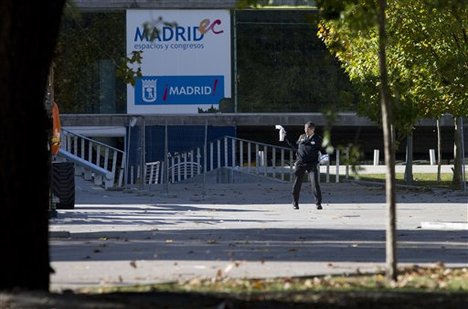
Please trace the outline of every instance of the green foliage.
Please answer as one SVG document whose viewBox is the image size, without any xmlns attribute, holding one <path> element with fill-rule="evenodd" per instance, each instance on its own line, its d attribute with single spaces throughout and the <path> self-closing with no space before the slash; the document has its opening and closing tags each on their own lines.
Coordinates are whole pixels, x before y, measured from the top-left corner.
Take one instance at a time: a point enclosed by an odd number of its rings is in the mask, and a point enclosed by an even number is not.
<svg viewBox="0 0 468 309">
<path fill-rule="evenodd" d="M 100 81 L 99 74 L 103 74 L 101 70 L 103 70 L 102 64 L 110 64 L 117 76 L 115 93 L 117 105 L 117 112 L 125 111 L 126 93 L 125 86 L 132 74 L 138 75 L 138 68 L 130 69 L 126 61 L 136 64 L 141 60 L 141 55 L 132 55 L 128 58 L 122 59 L 125 54 L 125 12 L 91 13 L 81 13 L 69 4 L 62 20 L 62 25 L 56 50 L 55 60 L 55 97 L 60 106 L 62 112 L 69 113 L 93 113 L 100 112 L 100 98 L 101 94 L 99 90 Z"/>
<path fill-rule="evenodd" d="M 413 125 L 418 119 L 428 117 L 437 117 L 445 113 L 456 115 L 466 115 L 468 110 L 465 85 L 467 84 L 467 61 L 466 22 L 468 14 L 466 7 L 459 2 L 453 1 L 427 1 L 419 0 L 410 2 L 397 0 L 389 2 L 387 9 L 387 61 L 390 92 L 394 117 L 394 125 L 405 137 L 412 129 Z M 381 116 L 379 97 L 378 39 L 376 26 L 374 1 L 353 1 L 317 1 L 325 18 L 319 24 L 319 35 L 328 47 L 341 62 L 353 83 L 360 90 L 361 98 L 358 108 L 359 113 L 379 123 Z M 333 10 L 340 10 L 339 15 Z"/>
<path fill-rule="evenodd" d="M 378 53 L 378 40 L 377 25 L 375 21 L 376 9 L 372 1 L 349 1 L 339 18 L 320 21 L 318 34 L 341 62 L 343 67 L 349 75 L 351 80 L 360 91 L 361 97 L 358 107 L 359 114 L 368 117 L 378 123 L 382 122 L 379 91 L 380 87 L 380 77 Z M 391 66 L 392 60 L 391 44 L 387 43 L 388 49 L 390 86 L 395 117 L 394 124 L 400 131 L 407 133 L 411 131 L 413 125 L 418 118 L 417 110 L 413 109 L 411 98 L 406 96 L 406 85 L 401 79 L 399 73 L 404 69 L 397 65 Z"/>
<path fill-rule="evenodd" d="M 137 78 L 142 77 L 141 65 L 143 57 L 143 51 L 133 51 L 131 57 L 122 57 L 120 63 L 117 68 L 117 76 L 121 77 L 126 84 L 130 84 L 134 87 Z"/>
<path fill-rule="evenodd" d="M 442 187 L 447 188 L 454 189 L 452 183 L 453 173 L 442 173 L 440 182 L 437 179 L 437 173 L 413 173 L 413 180 L 412 185 L 416 186 L 425 187 Z M 368 181 L 385 182 L 386 174 L 359 174 L 358 170 L 354 176 L 357 179 Z M 405 177 L 404 173 L 396 173 L 395 177 L 398 184 L 406 184 Z"/>
<path fill-rule="evenodd" d="M 390 34 L 398 45 L 398 60 L 411 74 L 404 77 L 412 82 L 412 86 L 410 90 L 410 95 L 416 98 L 416 105 L 424 117 L 437 117 L 447 112 L 455 116 L 468 115 L 468 104 L 466 87 L 468 83 L 467 76 L 468 63 L 467 59 L 468 43 L 466 34 L 468 7 L 464 1 L 439 0 L 437 1 L 414 1 L 409 8 L 403 1 L 395 1 L 389 13 L 389 20 L 394 27 L 390 28 Z"/>
<path fill-rule="evenodd" d="M 393 124 L 400 136 L 408 135 L 419 118 L 435 118 L 447 113 L 456 117 L 468 115 L 468 95 L 466 90 L 468 62 L 467 55 L 468 44 L 466 32 L 468 9 L 465 1 L 441 0 L 415 0 L 410 2 L 403 0 L 389 1 L 386 10 L 386 35 L 385 41 L 387 60 L 389 91 L 392 104 Z M 378 50 L 375 43 L 378 38 L 375 25 L 362 23 L 362 19 L 372 11 L 373 1 L 345 1 L 341 4 L 331 1 L 319 1 L 319 6 L 323 5 L 324 19 L 320 24 L 319 35 L 338 58 L 354 83 L 361 91 L 361 98 L 358 110 L 361 115 L 367 116 L 376 121 L 380 120 Z M 461 152 L 455 154 L 454 183 L 461 183 Z M 337 5 L 342 10 L 339 14 L 327 14 L 329 5 Z M 461 140 L 457 139 L 455 143 L 459 145 Z"/>
</svg>

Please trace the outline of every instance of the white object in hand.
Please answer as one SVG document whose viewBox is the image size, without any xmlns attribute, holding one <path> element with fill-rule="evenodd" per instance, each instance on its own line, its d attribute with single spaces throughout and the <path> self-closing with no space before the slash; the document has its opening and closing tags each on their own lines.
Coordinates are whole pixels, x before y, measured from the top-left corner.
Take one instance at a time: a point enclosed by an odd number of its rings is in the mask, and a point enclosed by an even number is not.
<svg viewBox="0 0 468 309">
<path fill-rule="evenodd" d="M 284 141 L 286 134 L 286 130 L 280 125 L 276 125 L 275 128 L 279 130 L 279 141 Z"/>
<path fill-rule="evenodd" d="M 319 159 L 319 163 L 322 164 L 327 164 L 329 161 L 329 155 L 327 154 L 322 154 L 324 155 L 320 155 Z"/>
</svg>

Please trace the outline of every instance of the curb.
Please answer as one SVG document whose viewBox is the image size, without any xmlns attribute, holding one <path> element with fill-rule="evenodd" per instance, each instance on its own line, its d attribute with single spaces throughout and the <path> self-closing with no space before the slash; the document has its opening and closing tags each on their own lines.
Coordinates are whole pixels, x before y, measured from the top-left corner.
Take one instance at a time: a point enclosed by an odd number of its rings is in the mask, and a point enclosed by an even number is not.
<svg viewBox="0 0 468 309">
<path fill-rule="evenodd" d="M 442 230 L 468 230 L 468 222 L 433 222 L 427 221 L 425 222 L 421 222 L 421 228 L 424 229 L 428 229 L 435 230 L 433 229 Z"/>
</svg>

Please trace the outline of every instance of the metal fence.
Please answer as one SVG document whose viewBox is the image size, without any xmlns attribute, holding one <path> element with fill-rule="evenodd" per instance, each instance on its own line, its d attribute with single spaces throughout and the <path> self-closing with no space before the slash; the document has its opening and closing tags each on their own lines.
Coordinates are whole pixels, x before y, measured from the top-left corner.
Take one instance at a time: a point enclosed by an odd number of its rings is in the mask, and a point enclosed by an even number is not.
<svg viewBox="0 0 468 309">
<path fill-rule="evenodd" d="M 207 126 L 159 126 L 147 127 L 143 126 L 129 127 L 124 151 L 62 128 L 62 156 L 77 163 L 76 173 L 83 177 L 107 188 L 121 188 L 128 185 L 144 185 L 165 184 L 188 181 L 193 181 L 195 177 L 203 175 L 204 177 L 195 181 L 206 183 L 208 177 L 209 181 L 224 182 L 231 182 L 242 181 L 243 177 L 249 175 L 269 178 L 281 181 L 292 181 L 294 171 L 293 166 L 295 158 L 294 152 L 291 148 L 228 136 L 216 137 L 226 132 L 216 127 Z M 335 181 L 339 183 L 340 153 L 336 151 Z M 324 181 L 330 182 L 330 162 L 320 169 L 325 175 Z M 346 167 L 346 178 L 348 175 L 348 167 Z"/>
<path fill-rule="evenodd" d="M 168 153 L 166 158 L 160 161 L 150 162 L 146 162 L 145 179 L 145 184 L 159 184 L 168 182 L 171 183 L 183 181 L 193 177 L 219 169 L 226 168 L 241 173 L 265 176 L 285 180 L 291 180 L 293 157 L 293 151 L 288 148 L 227 136 L 225 137 L 209 142 L 205 145 L 189 150 L 185 152 L 172 154 Z"/>
<path fill-rule="evenodd" d="M 118 188 L 123 186 L 125 163 L 125 152 L 116 148 L 84 136 L 62 128 L 61 147 L 60 153 L 58 154 L 75 163 L 75 174 L 81 175 L 88 180 L 93 180 L 95 184 L 102 185 L 108 189 L 113 187 Z"/>
</svg>

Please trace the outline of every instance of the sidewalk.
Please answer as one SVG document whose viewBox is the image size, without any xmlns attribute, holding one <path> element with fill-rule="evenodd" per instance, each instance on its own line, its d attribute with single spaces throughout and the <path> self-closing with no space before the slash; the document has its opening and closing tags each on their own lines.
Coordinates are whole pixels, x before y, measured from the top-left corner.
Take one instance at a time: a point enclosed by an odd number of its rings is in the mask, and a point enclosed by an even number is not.
<svg viewBox="0 0 468 309">
<path fill-rule="evenodd" d="M 303 276 L 342 273 L 369 272 L 385 267 L 385 237 L 386 215 L 385 193 L 383 187 L 358 185 L 354 183 L 322 183 L 324 210 L 318 211 L 314 207 L 310 190 L 305 183 L 302 192 L 300 210 L 294 211 L 290 204 L 291 183 L 206 184 L 184 184 L 170 185 L 168 195 L 161 188 L 128 192 L 108 191 L 76 178 L 76 208 L 72 210 L 58 210 L 58 217 L 50 221 L 51 240 L 50 245 L 52 265 L 56 273 L 51 276 L 51 289 L 55 291 L 102 285 L 144 284 L 202 277 L 214 277 L 220 273 L 232 277 L 251 277 Z M 445 223 L 468 223 L 467 195 L 461 192 L 440 190 L 436 193 L 410 190 L 397 190 L 398 264 L 430 264 L 441 262 L 453 267 L 468 266 L 468 231 L 452 228 Z M 439 223 L 438 227 L 423 225 L 423 222 Z"/>
<path fill-rule="evenodd" d="M 388 171 L 386 165 L 376 165 L 378 166 L 370 165 L 359 165 L 359 174 L 384 174 Z M 437 174 L 438 169 L 438 165 L 419 165 L 413 164 L 413 173 L 432 173 Z M 452 169 L 454 165 L 441 165 L 441 173 L 453 173 Z M 395 165 L 395 173 L 404 173 L 406 166 L 404 165 Z M 346 175 L 346 166 L 341 164 L 338 168 L 340 175 Z M 336 175 L 336 165 L 330 165 L 330 174 Z M 321 173 L 326 173 L 326 166 L 322 165 L 321 167 Z M 350 165 L 348 168 L 349 175 L 352 175 L 352 171 Z M 468 164 L 465 168 L 466 173 L 468 173 Z"/>
</svg>

